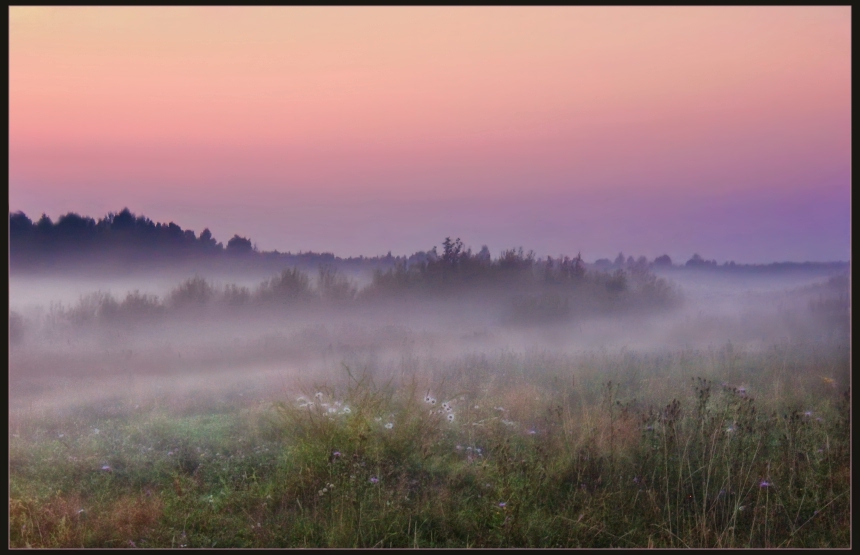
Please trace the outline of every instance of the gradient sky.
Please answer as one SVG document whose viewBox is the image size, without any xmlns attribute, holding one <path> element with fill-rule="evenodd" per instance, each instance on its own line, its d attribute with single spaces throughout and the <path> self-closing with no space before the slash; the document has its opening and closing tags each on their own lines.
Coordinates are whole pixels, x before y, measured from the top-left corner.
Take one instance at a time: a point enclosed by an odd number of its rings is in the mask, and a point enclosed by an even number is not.
<svg viewBox="0 0 860 555">
<path fill-rule="evenodd" d="M 475 250 L 486 243 L 495 257 L 504 248 L 522 246 L 543 256 L 581 252 L 585 258 L 668 254 L 681 263 L 696 252 L 707 258 L 745 262 L 849 260 L 850 256 L 851 7 L 226 7 L 14 7 L 10 9 L 10 209 L 55 218 L 69 210 L 98 218 L 126 206 L 136 213 L 200 232 L 206 226 L 224 243 L 235 233 L 252 238 L 261 250 L 326 251 L 340 255 L 410 254 L 458 236 Z"/>
</svg>

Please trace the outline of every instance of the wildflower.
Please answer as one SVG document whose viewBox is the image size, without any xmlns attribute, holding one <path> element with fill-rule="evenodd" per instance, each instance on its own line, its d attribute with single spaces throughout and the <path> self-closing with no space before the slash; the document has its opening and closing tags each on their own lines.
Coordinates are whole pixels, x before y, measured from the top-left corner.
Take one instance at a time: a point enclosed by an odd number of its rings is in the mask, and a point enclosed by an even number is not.
<svg viewBox="0 0 860 555">
<path fill-rule="evenodd" d="M 169 451 L 167 454 L 168 456 L 172 456 L 174 453 L 173 451 Z"/>
<path fill-rule="evenodd" d="M 103 465 L 101 468 L 102 471 L 111 472 L 112 470 L 112 468 L 108 465 Z"/>
<path fill-rule="evenodd" d="M 766 488 L 771 486 L 773 484 L 765 480 L 762 480 L 759 485 L 760 488 Z"/>
<path fill-rule="evenodd" d="M 344 414 L 349 414 L 351 413 L 351 409 L 348 407 L 344 407 L 341 412 Z"/>
<path fill-rule="evenodd" d="M 431 398 L 430 400 L 430 404 L 433 405 L 435 405 L 437 401 L 435 398 Z"/>
<path fill-rule="evenodd" d="M 333 407 L 330 407 L 327 409 L 328 413 L 336 413 L 337 411 L 337 409 Z"/>
<path fill-rule="evenodd" d="M 454 422 L 455 417 L 453 413 L 451 413 L 447 415 L 447 420 L 450 422 Z"/>
<path fill-rule="evenodd" d="M 316 398 L 318 399 L 322 399 L 323 395 L 323 393 L 321 392 L 317 392 L 315 395 Z"/>
<path fill-rule="evenodd" d="M 458 451 L 462 450 L 464 448 L 460 445 L 456 445 L 455 448 Z"/>
<path fill-rule="evenodd" d="M 385 428 L 388 429 L 392 429 L 393 427 L 393 423 L 391 422 L 389 422 L 385 424 Z"/>
<path fill-rule="evenodd" d="M 376 422 L 381 422 L 382 420 L 382 418 L 380 417 L 375 417 L 374 420 Z"/>
<path fill-rule="evenodd" d="M 453 410 L 451 406 L 447 406 L 446 408 L 445 406 L 445 411 L 449 413 L 451 413 Z"/>
<path fill-rule="evenodd" d="M 507 504 L 506 502 L 501 502 L 497 505 L 501 508 L 505 508 Z"/>
<path fill-rule="evenodd" d="M 100 432 L 101 431 L 97 428 L 94 428 L 94 434 L 98 435 Z"/>
<path fill-rule="evenodd" d="M 738 387 L 737 390 L 740 395 L 745 395 L 746 393 L 746 388 L 744 387 Z"/>
<path fill-rule="evenodd" d="M 635 484 L 639 484 L 641 480 L 640 479 L 638 476 L 634 476 L 633 479 L 633 483 Z"/>
<path fill-rule="evenodd" d="M 728 433 L 734 432 L 736 430 L 735 426 L 732 425 L 727 428 L 726 431 Z"/>
<path fill-rule="evenodd" d="M 810 417 L 814 414 L 813 413 L 812 411 L 805 411 L 803 416 Z"/>
<path fill-rule="evenodd" d="M 137 547 L 134 541 L 129 539 L 128 544 L 130 547 L 135 548 Z"/>
<path fill-rule="evenodd" d="M 533 435 L 537 434 L 537 431 L 534 429 L 530 429 L 528 433 L 530 434 L 528 435 Z"/>
<path fill-rule="evenodd" d="M 77 515 L 78 513 L 79 515 L 85 512 L 85 509 L 82 508 L 77 511 Z"/>
<path fill-rule="evenodd" d="M 448 410 L 450 407 L 450 405 L 446 402 L 445 401 L 442 405 L 442 407 L 443 409 Z"/>
<path fill-rule="evenodd" d="M 334 451 L 332 454 L 333 457 L 338 458 L 342 456 L 341 452 L 339 451 Z"/>
<path fill-rule="evenodd" d="M 58 438 L 63 438 L 64 436 L 63 432 L 62 434 L 61 432 L 58 436 Z"/>
<path fill-rule="evenodd" d="M 432 400 L 432 397 L 428 394 L 427 394 L 424 399 L 424 402 L 430 404 Z"/>
<path fill-rule="evenodd" d="M 369 481 L 371 482 L 369 483 L 375 484 L 379 482 L 379 479 L 376 477 L 371 477 Z"/>
<path fill-rule="evenodd" d="M 474 409 L 476 409 L 476 410 L 480 408 L 479 405 L 474 405 Z"/>
<path fill-rule="evenodd" d="M 496 409 L 495 410 L 501 411 L 505 411 L 504 407 L 498 406 L 494 408 Z"/>
</svg>

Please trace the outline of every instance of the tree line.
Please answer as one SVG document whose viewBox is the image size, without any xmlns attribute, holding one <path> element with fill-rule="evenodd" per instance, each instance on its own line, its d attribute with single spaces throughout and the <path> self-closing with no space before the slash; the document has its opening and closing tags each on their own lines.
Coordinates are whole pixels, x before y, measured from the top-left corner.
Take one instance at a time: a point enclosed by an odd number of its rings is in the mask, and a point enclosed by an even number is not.
<svg viewBox="0 0 860 555">
<path fill-rule="evenodd" d="M 144 216 L 137 216 L 126 207 L 118 213 L 111 212 L 99 220 L 72 212 L 63 215 L 55 222 L 44 213 L 35 223 L 22 211 L 9 212 L 10 262 L 20 264 L 60 257 L 72 259 L 124 253 L 133 259 L 233 256 L 256 257 L 259 261 L 285 262 L 308 266 L 335 263 L 356 266 L 369 266 L 391 270 L 389 275 L 377 278 L 402 282 L 407 279 L 407 268 L 418 267 L 423 277 L 440 281 L 473 280 L 478 275 L 487 275 L 487 268 L 496 264 L 501 271 L 499 275 L 510 275 L 513 269 L 533 265 L 536 260 L 534 253 L 511 249 L 504 251 L 494 263 L 486 245 L 475 255 L 458 239 L 445 238 L 441 255 L 435 248 L 408 256 L 391 256 L 340 258 L 331 253 L 297 253 L 261 252 L 250 239 L 236 234 L 225 245 L 214 238 L 208 227 L 198 234 L 173 223 L 157 223 Z M 602 271 L 621 270 L 638 274 L 646 273 L 650 268 L 678 268 L 753 271 L 774 271 L 800 269 L 845 269 L 848 263 L 776 263 L 764 265 L 736 264 L 732 261 L 721 264 L 695 254 L 681 266 L 674 264 L 668 253 L 649 261 L 644 255 L 636 258 L 619 253 L 614 262 L 604 257 L 589 265 L 579 256 L 541 259 L 549 273 L 567 276 L 582 276 L 587 266 Z"/>
</svg>

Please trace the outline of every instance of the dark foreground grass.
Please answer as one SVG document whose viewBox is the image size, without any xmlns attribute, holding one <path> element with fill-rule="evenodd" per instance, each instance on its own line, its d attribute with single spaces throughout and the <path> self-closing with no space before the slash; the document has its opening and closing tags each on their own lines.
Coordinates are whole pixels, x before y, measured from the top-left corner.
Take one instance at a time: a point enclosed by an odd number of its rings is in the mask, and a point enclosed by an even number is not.
<svg viewBox="0 0 860 555">
<path fill-rule="evenodd" d="M 595 355 L 577 360 L 537 353 L 466 357 L 442 370 L 400 375 L 385 382 L 347 371 L 341 384 L 311 387 L 276 404 L 247 402 L 216 414 L 181 402 L 138 408 L 134 399 L 47 415 L 13 415 L 10 424 L 10 546 L 22 547 L 849 547 L 850 538 L 850 399 L 846 348 L 818 350 L 811 360 L 808 347 L 788 346 L 755 355 L 726 350 L 655 355 Z"/>
</svg>

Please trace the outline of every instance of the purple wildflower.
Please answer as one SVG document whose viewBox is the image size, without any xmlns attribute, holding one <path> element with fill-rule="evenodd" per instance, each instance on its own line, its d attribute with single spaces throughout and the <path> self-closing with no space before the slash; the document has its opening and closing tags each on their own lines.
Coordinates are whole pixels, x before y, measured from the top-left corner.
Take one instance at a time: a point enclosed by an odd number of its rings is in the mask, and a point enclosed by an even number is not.
<svg viewBox="0 0 860 555">
<path fill-rule="evenodd" d="M 501 508 L 505 508 L 507 504 L 506 502 L 500 502 L 498 506 Z"/>
<path fill-rule="evenodd" d="M 375 484 L 379 482 L 379 479 L 376 477 L 371 477 L 370 479 L 370 483 Z"/>
<path fill-rule="evenodd" d="M 772 484 L 772 483 L 765 480 L 762 480 L 759 485 L 760 488 L 766 488 L 771 486 Z"/>
</svg>

